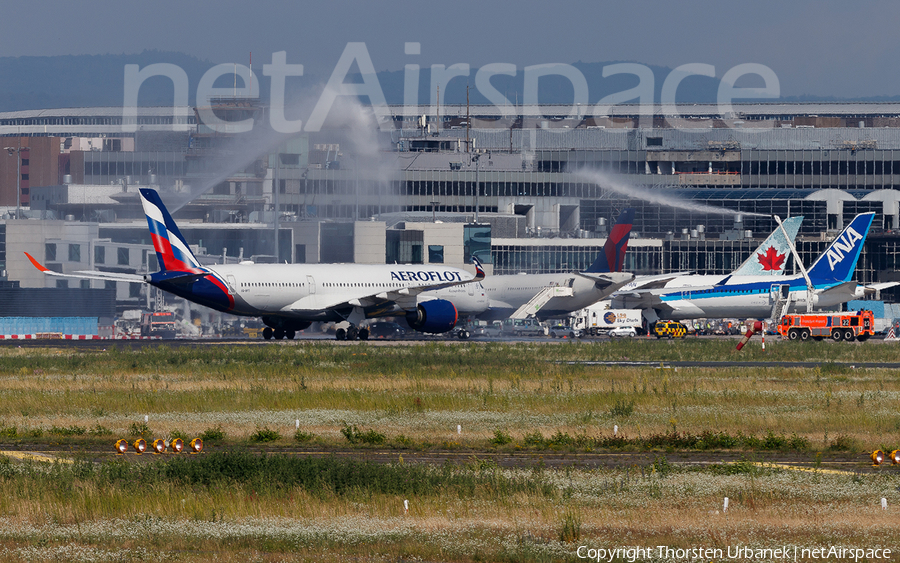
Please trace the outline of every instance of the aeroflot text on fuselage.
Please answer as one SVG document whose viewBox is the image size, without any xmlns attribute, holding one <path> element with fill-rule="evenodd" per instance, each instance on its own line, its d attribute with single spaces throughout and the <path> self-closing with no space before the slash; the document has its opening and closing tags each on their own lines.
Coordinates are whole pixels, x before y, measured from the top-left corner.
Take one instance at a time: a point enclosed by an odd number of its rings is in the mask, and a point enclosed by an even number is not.
<svg viewBox="0 0 900 563">
<path fill-rule="evenodd" d="M 826 254 L 829 262 L 829 268 L 833 271 L 835 266 L 843 260 L 845 253 L 852 250 L 855 242 L 860 240 L 864 237 L 851 227 L 848 227 L 846 233 L 835 241 L 832 247 Z"/>
<path fill-rule="evenodd" d="M 428 282 L 443 281 L 450 282 L 463 281 L 460 272 L 446 271 L 423 271 L 419 272 L 411 271 L 391 271 L 391 280 L 407 282 L 416 281 Z"/>
</svg>

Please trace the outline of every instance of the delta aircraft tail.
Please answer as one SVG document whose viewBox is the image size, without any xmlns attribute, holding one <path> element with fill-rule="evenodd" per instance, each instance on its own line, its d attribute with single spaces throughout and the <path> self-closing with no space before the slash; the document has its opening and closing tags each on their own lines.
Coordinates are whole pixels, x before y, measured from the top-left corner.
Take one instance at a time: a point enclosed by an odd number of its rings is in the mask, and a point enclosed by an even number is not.
<svg viewBox="0 0 900 563">
<path fill-rule="evenodd" d="M 598 273 L 621 272 L 623 269 L 626 250 L 633 223 L 635 212 L 634 208 L 627 208 L 622 211 L 611 231 L 602 251 L 597 258 L 585 272 L 590 273 Z"/>
</svg>

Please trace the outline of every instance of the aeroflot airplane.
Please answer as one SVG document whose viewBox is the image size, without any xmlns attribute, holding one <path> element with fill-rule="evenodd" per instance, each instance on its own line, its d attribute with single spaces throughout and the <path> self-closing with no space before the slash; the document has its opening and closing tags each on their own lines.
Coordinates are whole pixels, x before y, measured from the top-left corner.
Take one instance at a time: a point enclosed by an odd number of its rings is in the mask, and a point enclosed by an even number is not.
<svg viewBox="0 0 900 563">
<path fill-rule="evenodd" d="M 62 274 L 50 271 L 26 253 L 30 261 L 46 275 L 147 283 L 183 298 L 225 313 L 247 316 L 259 316 L 267 326 L 263 334 L 266 339 L 294 338 L 296 331 L 305 329 L 314 321 L 350 322 L 350 328 L 337 330 L 337 339 L 368 339 L 368 330 L 359 326 L 365 318 L 405 315 L 410 326 L 419 331 L 432 333 L 447 332 L 455 326 L 459 313 L 474 314 L 487 308 L 487 298 L 477 289 L 477 282 L 484 278 L 484 271 L 475 259 L 476 275 L 459 268 L 436 265 L 288 264 L 251 264 L 200 266 L 156 191 L 140 188 L 141 198 L 161 270 L 144 276 L 91 271 Z M 428 290 L 444 289 L 469 284 L 469 289 L 452 293 L 453 301 L 434 297 Z"/>
<path fill-rule="evenodd" d="M 728 275 L 718 283 L 706 286 L 689 286 L 619 292 L 613 299 L 614 308 L 644 308 L 644 316 L 651 322 L 661 319 L 679 320 L 702 318 L 769 318 L 778 302 L 786 304 L 786 310 L 805 311 L 807 302 L 822 307 L 840 304 L 860 296 L 870 290 L 882 289 L 896 285 L 892 282 L 859 288 L 855 282 L 850 281 L 875 213 L 864 213 L 856 216 L 853 220 L 808 270 L 809 284 L 802 275 L 786 276 L 774 278 L 755 275 Z"/>
</svg>

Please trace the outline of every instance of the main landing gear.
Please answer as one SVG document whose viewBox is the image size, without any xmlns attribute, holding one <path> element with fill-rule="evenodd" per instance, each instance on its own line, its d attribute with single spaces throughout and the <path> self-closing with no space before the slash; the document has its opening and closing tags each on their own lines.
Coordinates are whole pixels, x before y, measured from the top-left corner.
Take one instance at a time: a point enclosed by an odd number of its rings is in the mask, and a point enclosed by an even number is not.
<svg viewBox="0 0 900 563">
<path fill-rule="evenodd" d="M 295 338 L 296 334 L 295 330 L 274 329 L 270 327 L 266 327 L 263 331 L 263 337 L 265 340 L 269 340 L 273 338 L 276 340 L 280 340 L 286 338 L 292 340 Z"/>
<path fill-rule="evenodd" d="M 346 329 L 340 328 L 336 330 L 335 335 L 336 339 L 340 341 L 347 340 L 364 340 L 362 341 L 368 340 L 369 334 L 368 329 L 364 328 L 359 329 L 355 326 L 351 325 Z"/>
<path fill-rule="evenodd" d="M 261 319 L 267 326 L 263 330 L 262 335 L 265 340 L 269 340 L 273 339 L 278 340 L 284 339 L 293 340 L 296 336 L 296 332 L 308 328 L 311 324 L 310 322 L 271 316 L 265 316 Z"/>
</svg>

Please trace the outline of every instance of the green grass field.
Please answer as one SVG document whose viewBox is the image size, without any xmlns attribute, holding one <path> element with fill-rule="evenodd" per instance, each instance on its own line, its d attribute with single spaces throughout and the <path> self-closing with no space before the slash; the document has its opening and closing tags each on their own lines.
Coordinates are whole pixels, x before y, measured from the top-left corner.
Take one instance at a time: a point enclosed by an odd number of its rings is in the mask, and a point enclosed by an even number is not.
<svg viewBox="0 0 900 563">
<path fill-rule="evenodd" d="M 578 561 L 577 547 L 641 546 L 706 547 L 840 544 L 860 547 L 897 546 L 900 470 L 885 466 L 873 474 L 793 471 L 751 463 L 764 451 L 783 450 L 814 464 L 819 454 L 837 451 L 864 460 L 870 450 L 900 448 L 900 377 L 892 370 L 843 367 L 833 362 L 893 362 L 900 354 L 889 344 L 771 343 L 763 354 L 757 341 L 736 354 L 733 340 L 635 341 L 566 344 L 430 343 L 390 346 L 303 343 L 189 348 L 150 347 L 141 351 L 0 348 L 0 450 L 27 444 L 68 444 L 75 463 L 45 464 L 0 456 L 0 561 L 343 561 L 351 558 L 361 561 Z M 501 469 L 474 454 L 483 451 L 595 451 L 603 449 L 651 452 L 652 464 L 616 469 Z M 149 438 L 204 436 L 208 449 L 202 456 L 170 456 L 148 463 L 90 462 L 77 451 L 142 434 Z M 815 369 L 669 369 L 566 364 L 583 360 L 797 360 L 822 362 Z M 396 464 L 373 466 L 346 461 L 285 456 L 257 457 L 240 451 L 256 443 L 277 449 L 289 446 L 395 449 Z M 443 449 L 474 452 L 466 466 L 429 468 L 402 461 L 404 451 Z M 729 450 L 747 462 L 693 467 L 670 464 L 662 455 L 679 450 Z M 721 513 L 725 496 L 732 500 L 728 513 Z"/>
</svg>

